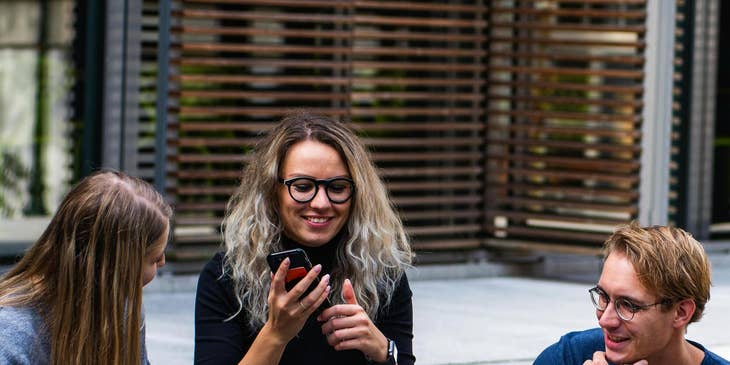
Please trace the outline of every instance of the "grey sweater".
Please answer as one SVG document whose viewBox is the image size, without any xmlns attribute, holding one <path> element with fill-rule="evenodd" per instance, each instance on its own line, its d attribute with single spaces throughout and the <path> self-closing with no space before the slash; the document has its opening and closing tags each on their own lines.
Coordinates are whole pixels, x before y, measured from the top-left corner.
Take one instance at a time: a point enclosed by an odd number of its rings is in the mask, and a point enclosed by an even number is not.
<svg viewBox="0 0 730 365">
<path fill-rule="evenodd" d="M 42 318 L 33 307 L 0 307 L 0 365 L 49 365 L 50 347 L 49 335 Z M 145 343 L 145 326 L 143 325 L 140 332 L 141 350 L 141 364 L 149 365 Z"/>
</svg>

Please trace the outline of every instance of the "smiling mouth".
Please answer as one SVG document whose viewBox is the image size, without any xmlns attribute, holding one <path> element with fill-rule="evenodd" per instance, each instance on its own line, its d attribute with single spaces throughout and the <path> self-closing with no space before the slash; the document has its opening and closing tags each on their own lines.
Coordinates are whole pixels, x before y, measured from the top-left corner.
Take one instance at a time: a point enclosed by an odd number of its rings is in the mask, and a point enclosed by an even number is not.
<svg viewBox="0 0 730 365">
<path fill-rule="evenodd" d="M 323 223 L 327 222 L 330 218 L 324 217 L 305 217 L 306 220 L 313 223 Z"/>
</svg>

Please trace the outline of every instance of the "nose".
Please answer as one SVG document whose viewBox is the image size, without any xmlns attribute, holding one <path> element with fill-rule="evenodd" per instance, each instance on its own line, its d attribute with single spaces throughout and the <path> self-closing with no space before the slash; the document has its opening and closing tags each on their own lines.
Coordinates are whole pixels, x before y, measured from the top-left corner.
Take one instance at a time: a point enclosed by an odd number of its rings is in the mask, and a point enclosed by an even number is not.
<svg viewBox="0 0 730 365">
<path fill-rule="evenodd" d="M 326 186 L 321 185 L 316 188 L 318 189 L 316 194 L 312 201 L 309 203 L 312 208 L 326 208 L 330 206 L 330 202 L 328 197 L 326 193 Z"/>
<path fill-rule="evenodd" d="M 158 269 L 164 267 L 166 262 L 166 259 L 164 254 L 163 253 L 162 259 L 158 262 L 157 267 Z"/>
<path fill-rule="evenodd" d="M 618 327 L 621 323 L 621 319 L 618 315 L 612 301 L 606 307 L 605 311 L 596 310 L 596 312 L 599 322 L 600 327 L 605 328 L 614 328 Z"/>
</svg>

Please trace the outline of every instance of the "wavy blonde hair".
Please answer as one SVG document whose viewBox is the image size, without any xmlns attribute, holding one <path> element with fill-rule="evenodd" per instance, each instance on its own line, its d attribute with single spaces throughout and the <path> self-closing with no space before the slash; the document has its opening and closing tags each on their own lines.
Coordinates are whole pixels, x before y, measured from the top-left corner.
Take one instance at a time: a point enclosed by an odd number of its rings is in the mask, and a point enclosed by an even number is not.
<svg viewBox="0 0 730 365">
<path fill-rule="evenodd" d="M 157 249 L 164 234 L 168 229 L 172 211 L 160 195 L 146 182 L 118 172 L 107 171 L 93 174 L 79 182 L 66 196 L 45 231 L 19 262 L 0 281 L 0 306 L 31 306 L 43 316 L 50 340 L 50 363 L 55 364 L 126 364 L 139 363 L 141 356 L 140 341 L 141 315 L 144 260 Z"/>
<path fill-rule="evenodd" d="M 266 256 L 270 253 L 282 250 L 282 226 L 278 217 L 277 190 L 280 186 L 278 180 L 282 162 L 291 146 L 303 140 L 313 140 L 333 147 L 346 164 L 356 187 L 343 241 L 337 248 L 331 283 L 334 302 L 341 302 L 342 283 L 346 277 L 352 281 L 357 301 L 372 319 L 376 319 L 382 298 L 386 306 L 390 302 L 392 294 L 406 267 L 411 264 L 413 256 L 408 238 L 397 213 L 390 201 L 386 190 L 366 149 L 354 133 L 343 123 L 321 116 L 301 111 L 285 117 L 257 146 L 249 163 L 244 170 L 240 186 L 228 203 L 226 215 L 222 227 L 226 249 L 224 264 L 225 273 L 233 279 L 240 310 L 247 314 L 249 327 L 259 329 L 267 319 L 267 299 L 270 281 Z"/>
<path fill-rule="evenodd" d="M 605 257 L 614 252 L 624 254 L 632 264 L 640 282 L 645 288 L 662 300 L 667 300 L 671 304 L 687 299 L 692 299 L 695 303 L 696 309 L 689 323 L 700 321 L 706 304 L 710 297 L 711 276 L 709 260 L 701 244 L 687 232 L 679 228 L 664 226 L 641 227 L 635 221 L 628 225 L 620 227 L 614 233 L 604 244 L 604 251 Z"/>
</svg>

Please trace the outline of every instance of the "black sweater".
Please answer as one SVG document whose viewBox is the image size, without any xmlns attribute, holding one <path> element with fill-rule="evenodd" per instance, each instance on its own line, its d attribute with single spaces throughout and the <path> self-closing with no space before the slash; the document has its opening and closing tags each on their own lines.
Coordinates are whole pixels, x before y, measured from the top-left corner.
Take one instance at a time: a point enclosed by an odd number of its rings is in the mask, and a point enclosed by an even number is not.
<svg viewBox="0 0 730 365">
<path fill-rule="evenodd" d="M 249 330 L 245 311 L 241 311 L 238 315 L 229 321 L 224 321 L 239 309 L 234 292 L 233 280 L 228 276 L 222 276 L 223 253 L 217 253 L 200 274 L 196 295 L 195 318 L 195 364 L 237 364 L 248 351 L 258 332 Z M 362 352 L 355 350 L 337 351 L 327 343 L 326 338 L 321 332 L 321 324 L 314 315 L 308 319 L 300 333 L 288 343 L 279 364 L 283 365 L 296 364 L 349 365 L 368 364 Z M 375 324 L 385 336 L 395 341 L 398 349 L 398 365 L 410 365 L 416 363 L 412 350 L 412 294 L 405 273 L 398 283 L 389 306 L 385 308 L 381 305 Z M 306 247 L 286 241 L 287 248 L 299 247 L 305 250 L 313 265 L 323 264 L 322 274 L 330 272 L 335 256 L 336 242 L 317 248 Z"/>
</svg>

